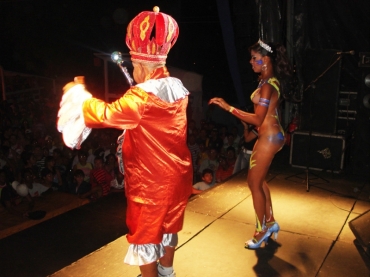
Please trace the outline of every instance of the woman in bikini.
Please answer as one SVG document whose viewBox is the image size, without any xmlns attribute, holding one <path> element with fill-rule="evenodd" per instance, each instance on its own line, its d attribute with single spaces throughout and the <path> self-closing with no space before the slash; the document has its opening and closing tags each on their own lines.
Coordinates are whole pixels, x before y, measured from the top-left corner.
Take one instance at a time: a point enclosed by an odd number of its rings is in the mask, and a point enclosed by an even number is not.
<svg viewBox="0 0 370 277">
<path fill-rule="evenodd" d="M 255 144 L 251 155 L 247 181 L 252 194 L 253 203 L 256 215 L 256 230 L 252 239 L 248 240 L 245 244 L 245 248 L 255 249 L 260 247 L 263 242 L 267 242 L 268 238 L 274 233 L 276 239 L 280 228 L 273 215 L 272 203 L 269 189 L 265 179 L 267 173 L 272 160 L 277 152 L 283 147 L 285 139 L 283 129 L 279 121 L 278 111 L 281 86 L 279 81 L 287 80 L 291 74 L 291 67 L 285 52 L 285 48 L 281 45 L 277 45 L 259 40 L 258 42 L 249 48 L 251 55 L 250 61 L 253 71 L 259 74 L 259 84 L 256 90 L 251 94 L 251 99 L 254 104 L 254 113 L 245 112 L 230 105 L 221 98 L 214 98 L 209 101 L 209 104 L 215 104 L 232 114 L 247 124 L 256 126 L 258 130 L 258 138 Z M 253 133 L 248 134 L 248 128 L 245 129 L 245 137 L 250 137 Z"/>
</svg>

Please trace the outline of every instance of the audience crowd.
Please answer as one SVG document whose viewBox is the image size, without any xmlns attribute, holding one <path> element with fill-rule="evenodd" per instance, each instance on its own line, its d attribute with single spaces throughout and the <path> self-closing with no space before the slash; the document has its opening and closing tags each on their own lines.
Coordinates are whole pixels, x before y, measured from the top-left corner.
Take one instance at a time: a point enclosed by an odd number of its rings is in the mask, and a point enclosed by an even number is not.
<svg viewBox="0 0 370 277">
<path fill-rule="evenodd" d="M 33 198 L 48 194 L 57 191 L 74 194 L 78 197 L 88 199 L 92 201 L 105 196 L 112 191 L 124 191 L 124 175 L 119 172 L 116 155 L 116 141 L 120 134 L 120 130 L 110 129 L 94 129 L 82 146 L 80 150 L 72 150 L 64 145 L 61 134 L 56 130 L 56 121 L 59 102 L 45 99 L 37 102 L 17 103 L 10 101 L 2 101 L 0 107 L 0 195 L 1 203 L 10 213 L 17 214 L 16 205 L 21 201 L 28 201 L 31 211 L 33 207 Z M 245 161 L 241 167 L 238 158 L 244 155 L 244 136 L 238 132 L 237 126 L 220 126 L 212 122 L 202 121 L 199 127 L 193 119 L 188 121 L 188 146 L 192 156 L 194 176 L 193 181 L 193 194 L 197 194 L 219 183 L 223 182 L 233 174 L 248 166 Z M 26 195 L 19 192 L 21 189 L 20 185 L 29 189 Z M 22 216 L 28 216 L 25 214 L 18 214 Z"/>
</svg>

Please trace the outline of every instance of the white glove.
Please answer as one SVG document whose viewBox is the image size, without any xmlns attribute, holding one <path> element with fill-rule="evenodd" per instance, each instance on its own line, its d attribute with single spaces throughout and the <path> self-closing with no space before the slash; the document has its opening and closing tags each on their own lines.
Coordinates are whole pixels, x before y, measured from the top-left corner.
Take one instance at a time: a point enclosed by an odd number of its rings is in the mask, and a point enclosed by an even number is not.
<svg viewBox="0 0 370 277">
<path fill-rule="evenodd" d="M 80 149 L 82 143 L 88 136 L 91 132 L 91 128 L 86 127 L 83 114 L 82 107 L 83 102 L 88 99 L 93 97 L 89 92 L 85 90 L 85 85 L 76 77 L 74 83 L 70 83 L 64 87 L 64 94 L 60 103 L 60 108 L 58 112 L 58 116 L 57 127 L 58 131 L 62 133 L 64 142 L 68 147 L 72 148 Z"/>
</svg>

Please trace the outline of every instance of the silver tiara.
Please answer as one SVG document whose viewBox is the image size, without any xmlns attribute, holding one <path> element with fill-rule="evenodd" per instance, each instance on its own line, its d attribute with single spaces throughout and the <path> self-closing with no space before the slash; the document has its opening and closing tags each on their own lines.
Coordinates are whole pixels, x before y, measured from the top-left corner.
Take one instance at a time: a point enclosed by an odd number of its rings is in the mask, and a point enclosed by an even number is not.
<svg viewBox="0 0 370 277">
<path fill-rule="evenodd" d="M 271 53 L 273 53 L 273 51 L 271 47 L 272 46 L 270 46 L 262 41 L 263 40 L 259 39 L 258 44 L 267 51 Z"/>
</svg>

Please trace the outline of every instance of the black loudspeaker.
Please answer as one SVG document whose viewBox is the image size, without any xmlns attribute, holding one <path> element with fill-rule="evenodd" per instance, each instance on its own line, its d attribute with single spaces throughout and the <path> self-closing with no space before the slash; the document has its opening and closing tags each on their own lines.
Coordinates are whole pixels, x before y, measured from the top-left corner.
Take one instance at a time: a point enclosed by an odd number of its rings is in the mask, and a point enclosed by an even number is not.
<svg viewBox="0 0 370 277">
<path fill-rule="evenodd" d="M 357 100 L 357 111 L 355 123 L 354 137 L 352 149 L 352 162 L 353 173 L 359 175 L 370 178 L 370 68 L 363 68 L 362 73 Z"/>
<path fill-rule="evenodd" d="M 351 230 L 355 236 L 358 241 L 364 249 L 367 254 L 370 255 L 370 210 L 357 217 L 349 222 L 349 226 Z"/>
<path fill-rule="evenodd" d="M 319 170 L 326 170 L 338 173 L 343 169 L 345 157 L 345 139 L 341 136 L 329 135 L 318 133 L 312 133 L 310 138 L 309 136 L 309 132 L 297 131 L 293 133 L 292 138 L 290 152 L 290 164 L 294 167 L 306 168 L 308 165 L 310 169 Z M 309 139 L 311 140 L 309 148 Z"/>
<path fill-rule="evenodd" d="M 314 132 L 330 134 L 336 133 L 336 128 L 338 104 L 339 85 L 340 81 L 341 61 L 337 52 L 340 50 L 314 50 L 310 49 L 305 52 L 304 58 L 303 77 L 305 83 L 304 87 L 303 98 L 301 106 L 301 117 L 300 130 L 308 131 L 311 130 Z M 315 83 L 311 83 L 316 80 L 318 80 Z"/>
</svg>

